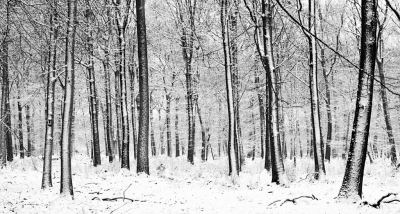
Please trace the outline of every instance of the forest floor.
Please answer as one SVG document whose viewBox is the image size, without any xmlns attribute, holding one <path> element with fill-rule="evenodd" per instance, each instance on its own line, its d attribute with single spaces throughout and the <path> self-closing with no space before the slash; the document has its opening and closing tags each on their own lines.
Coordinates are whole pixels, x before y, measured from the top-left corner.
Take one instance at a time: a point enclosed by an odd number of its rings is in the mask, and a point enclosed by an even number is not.
<svg viewBox="0 0 400 214">
<path fill-rule="evenodd" d="M 194 167 L 187 163 L 185 157 L 174 158 L 160 157 L 150 159 L 151 175 L 136 175 L 135 170 L 135 162 L 131 161 L 131 171 L 120 170 L 118 162 L 110 164 L 104 158 L 102 166 L 94 168 L 87 157 L 78 154 L 73 157 L 72 166 L 74 193 L 74 200 L 59 196 L 60 168 L 60 160 L 53 160 L 53 188 L 45 191 L 41 191 L 42 165 L 42 160 L 38 158 L 17 159 L 5 168 L 0 170 L 0 213 L 116 213 L 273 213 L 400 213 L 400 202 L 384 203 L 397 197 L 391 196 L 382 201 L 380 208 L 362 205 L 362 201 L 348 204 L 336 202 L 335 198 L 338 193 L 343 177 L 345 165 L 345 160 L 336 159 L 326 163 L 327 174 L 320 182 L 310 179 L 313 168 L 313 162 L 307 158 L 298 160 L 295 168 L 293 161 L 287 160 L 285 166 L 288 177 L 291 182 L 289 186 L 283 187 L 271 184 L 270 173 L 263 169 L 263 159 L 246 159 L 246 163 L 238 181 L 233 186 L 231 178 L 226 175 L 227 164 L 226 159 L 210 161 L 202 163 L 196 158 Z M 366 165 L 364 180 L 364 200 L 372 204 L 388 193 L 400 193 L 400 172 L 392 169 L 388 160 L 376 159 L 372 165 L 369 161 Z M 308 196 L 291 201 L 287 201 L 301 196 Z"/>
</svg>

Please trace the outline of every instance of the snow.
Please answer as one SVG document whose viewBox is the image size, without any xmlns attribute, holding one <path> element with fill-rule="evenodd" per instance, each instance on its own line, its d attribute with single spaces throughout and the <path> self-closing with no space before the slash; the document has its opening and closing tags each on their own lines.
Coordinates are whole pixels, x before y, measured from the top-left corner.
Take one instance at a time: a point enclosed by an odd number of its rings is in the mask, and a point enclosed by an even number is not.
<svg viewBox="0 0 400 214">
<path fill-rule="evenodd" d="M 270 183 L 271 179 L 270 173 L 263 169 L 263 159 L 246 159 L 246 163 L 236 185 L 232 184 L 230 177 L 226 175 L 227 163 L 226 158 L 200 163 L 200 159 L 195 159 L 195 165 L 187 164 L 186 157 L 170 158 L 163 156 L 150 159 L 150 177 L 144 174 L 136 175 L 135 170 L 136 162 L 132 161 L 130 171 L 120 169 L 119 162 L 109 164 L 104 156 L 102 161 L 103 165 L 96 168 L 92 166 L 90 159 L 83 155 L 77 154 L 72 158 L 72 167 L 74 191 L 74 201 L 67 197 L 59 197 L 60 160 L 53 160 L 53 187 L 47 190 L 41 190 L 42 167 L 43 161 L 36 157 L 23 159 L 15 158 L 14 162 L 8 164 L 6 168 L 0 170 L 0 213 L 157 213 L 312 213 L 400 213 L 400 203 L 383 204 L 377 209 L 366 206 L 359 206 L 360 202 L 353 204 L 339 203 L 335 200 L 342 182 L 345 165 L 345 160 L 335 159 L 326 164 L 327 175 L 320 181 L 314 181 L 307 175 L 313 171 L 313 161 L 307 158 L 297 159 L 297 167 L 293 166 L 293 161 L 286 159 L 285 168 L 291 184 L 287 187 L 278 186 Z M 364 182 L 364 200 L 374 204 L 380 197 L 390 192 L 400 193 L 399 173 L 390 167 L 390 160 L 376 159 L 373 164 L 366 163 Z M 285 200 L 295 198 L 300 196 L 315 196 L 316 200 L 309 198 L 300 198 L 293 203 Z M 101 199 L 122 197 L 115 201 L 105 201 Z M 396 198 L 392 195 L 389 199 Z"/>
</svg>

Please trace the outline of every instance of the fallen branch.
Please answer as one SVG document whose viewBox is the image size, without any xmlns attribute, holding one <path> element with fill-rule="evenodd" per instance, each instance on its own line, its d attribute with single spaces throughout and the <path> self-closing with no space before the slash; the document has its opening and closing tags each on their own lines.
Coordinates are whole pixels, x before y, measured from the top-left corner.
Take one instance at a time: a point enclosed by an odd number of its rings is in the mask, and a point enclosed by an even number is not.
<svg viewBox="0 0 400 214">
<path fill-rule="evenodd" d="M 293 202 L 291 203 L 296 204 L 296 200 L 303 198 L 309 198 L 313 200 L 319 200 L 313 195 L 309 196 L 301 196 L 291 199 L 286 199 L 286 200 L 282 202 L 280 206 L 281 206 L 287 202 Z"/>
<path fill-rule="evenodd" d="M 366 201 L 361 202 L 361 205 L 367 205 L 377 209 L 381 207 L 380 206 L 382 202 L 385 203 L 390 203 L 396 201 L 400 202 L 400 200 L 396 199 L 391 200 L 387 202 L 384 202 L 382 201 L 385 199 L 393 195 L 395 196 L 399 193 L 389 193 L 385 195 L 380 198 L 376 203 L 372 204 Z"/>
<path fill-rule="evenodd" d="M 293 202 L 291 203 L 296 204 L 296 200 L 303 198 L 309 198 L 313 200 L 318 200 L 318 198 L 317 198 L 313 195 L 309 196 L 301 196 L 291 199 L 286 199 L 279 205 L 281 206 L 287 202 Z M 270 206 L 280 201 L 283 201 L 281 200 L 277 200 L 272 202 L 267 206 Z"/>
<path fill-rule="evenodd" d="M 108 201 L 117 201 L 121 199 L 124 201 L 125 200 L 127 200 L 131 202 L 138 201 L 142 201 L 140 200 L 136 200 L 129 198 L 123 197 L 107 198 L 102 198 L 102 199 L 98 197 L 94 197 L 93 199 L 92 197 L 92 200 L 96 200 L 97 198 L 97 200 Z"/>
<path fill-rule="evenodd" d="M 400 200 L 398 199 L 393 199 L 388 201 L 384 201 L 381 203 L 389 203 L 396 202 L 400 202 Z"/>
</svg>

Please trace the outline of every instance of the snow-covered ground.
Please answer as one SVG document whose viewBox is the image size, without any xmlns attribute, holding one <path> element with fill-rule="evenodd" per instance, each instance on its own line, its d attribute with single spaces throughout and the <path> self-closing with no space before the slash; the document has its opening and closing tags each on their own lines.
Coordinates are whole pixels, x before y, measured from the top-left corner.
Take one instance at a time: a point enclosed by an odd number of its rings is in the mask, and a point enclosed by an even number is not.
<svg viewBox="0 0 400 214">
<path fill-rule="evenodd" d="M 223 159 L 202 163 L 196 158 L 194 167 L 187 163 L 185 157 L 174 158 L 160 157 L 150 159 L 151 175 L 136 175 L 135 170 L 135 162 L 131 162 L 131 171 L 121 171 L 118 162 L 110 164 L 103 158 L 103 165 L 95 168 L 91 164 L 90 159 L 82 155 L 75 155 L 72 162 L 74 193 L 74 201 L 59 196 L 59 183 L 60 179 L 59 160 L 53 160 L 53 188 L 45 191 L 41 191 L 42 165 L 42 160 L 38 158 L 17 159 L 5 168 L 0 170 L 0 213 L 103 213 L 260 213 L 400 213 L 400 202 L 382 203 L 380 209 L 360 205 L 360 202 L 353 204 L 337 203 L 334 199 L 337 195 L 342 181 L 345 165 L 343 160 L 334 160 L 326 164 L 327 174 L 323 180 L 316 182 L 308 178 L 306 174 L 313 172 L 313 162 L 308 158 L 297 160 L 297 166 L 293 167 L 293 162 L 289 160 L 285 162 L 285 168 L 291 184 L 287 187 L 281 187 L 270 183 L 271 177 L 269 173 L 263 169 L 263 160 L 259 159 L 254 160 L 248 159 L 237 183 L 233 185 L 231 179 L 226 175 L 227 161 Z M 391 168 L 388 160 L 375 160 L 374 164 L 367 163 L 364 180 L 364 200 L 374 204 L 380 197 L 391 192 L 400 194 L 400 173 Z M 307 198 L 301 198 L 292 202 L 284 200 L 296 198 L 300 196 L 311 196 Z M 397 196 L 391 196 L 383 201 L 394 199 Z"/>
</svg>

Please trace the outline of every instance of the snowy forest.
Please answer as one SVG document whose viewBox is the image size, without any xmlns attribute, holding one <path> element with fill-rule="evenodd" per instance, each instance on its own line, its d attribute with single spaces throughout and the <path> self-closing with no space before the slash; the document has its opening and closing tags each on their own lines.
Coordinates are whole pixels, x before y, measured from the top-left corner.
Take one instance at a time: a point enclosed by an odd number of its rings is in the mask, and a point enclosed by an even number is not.
<svg viewBox="0 0 400 214">
<path fill-rule="evenodd" d="M 325 213 L 400 213 L 400 92 L 400 0 L 390 0 L 116 0 L 0 0 L 0 213 Z"/>
</svg>

